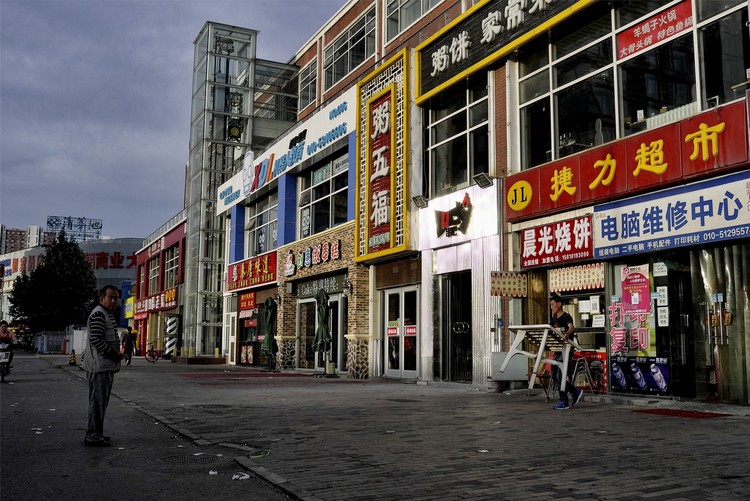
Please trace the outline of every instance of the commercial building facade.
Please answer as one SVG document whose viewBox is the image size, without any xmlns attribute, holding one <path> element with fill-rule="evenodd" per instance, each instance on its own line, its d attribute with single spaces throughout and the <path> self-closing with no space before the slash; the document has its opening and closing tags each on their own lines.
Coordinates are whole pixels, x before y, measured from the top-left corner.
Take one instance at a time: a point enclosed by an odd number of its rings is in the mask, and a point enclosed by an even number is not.
<svg viewBox="0 0 750 501">
<path fill-rule="evenodd" d="M 265 364 L 270 360 L 263 351 L 269 309 L 275 311 L 275 368 L 306 370 L 329 369 L 355 377 L 377 376 L 483 384 L 493 374 L 492 354 L 508 350 L 511 325 L 548 323 L 548 294 L 560 293 L 574 318 L 585 355 L 603 367 L 598 390 L 748 403 L 745 326 L 748 228 L 748 124 L 745 89 L 750 65 L 747 1 L 713 2 L 701 0 L 627 2 L 502 0 L 471 2 L 349 1 L 291 59 L 299 69 L 297 125 L 261 149 L 246 148 L 213 199 L 224 236 L 222 346 L 230 363 Z M 320 319 L 315 298 L 321 289 L 327 294 L 329 328 L 336 338 L 326 357 L 311 348 Z"/>
<path fill-rule="evenodd" d="M 143 241 L 135 257 L 136 275 L 132 306 L 133 327 L 137 332 L 137 342 L 138 352 L 144 352 L 145 348 L 152 347 L 162 356 L 168 358 L 178 356 L 185 342 L 183 329 L 184 307 L 184 297 L 186 258 L 186 216 L 185 211 L 182 211 Z"/>
</svg>

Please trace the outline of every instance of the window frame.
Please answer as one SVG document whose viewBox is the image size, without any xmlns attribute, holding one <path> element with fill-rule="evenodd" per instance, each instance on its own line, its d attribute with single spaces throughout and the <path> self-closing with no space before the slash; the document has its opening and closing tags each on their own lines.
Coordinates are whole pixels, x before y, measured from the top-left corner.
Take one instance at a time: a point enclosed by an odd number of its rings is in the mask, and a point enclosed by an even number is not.
<svg viewBox="0 0 750 501">
<path fill-rule="evenodd" d="M 297 219 L 299 223 L 297 233 L 299 239 L 307 238 L 342 224 L 348 220 L 347 215 L 340 222 L 336 217 L 336 200 L 344 199 L 345 203 L 344 212 L 348 213 L 349 168 L 348 170 L 349 152 L 334 156 L 301 173 L 298 177 L 297 196 Z M 328 200 L 328 221 L 325 227 L 316 228 L 314 207 L 322 204 Z M 315 174 L 322 172 L 325 168 L 330 168 L 329 174 L 323 178 L 315 180 Z M 304 234 L 306 224 L 308 233 Z M 337 186 L 337 182 L 341 183 L 342 179 L 344 183 Z M 317 188 L 319 195 L 314 196 Z M 308 215 L 304 214 L 307 209 Z"/>
<path fill-rule="evenodd" d="M 429 198 L 436 198 L 465 188 L 476 183 L 473 178 L 475 174 L 482 172 L 489 173 L 491 159 L 489 154 L 490 140 L 491 107 L 489 87 L 491 79 L 487 72 L 480 72 L 467 79 L 464 83 L 444 92 L 442 98 L 448 100 L 450 106 L 457 106 L 452 111 L 448 111 L 442 116 L 437 116 L 447 108 L 436 108 L 429 103 L 424 109 L 424 158 L 426 187 Z M 441 190 L 436 187 L 437 174 L 435 170 L 444 167 L 438 164 L 433 153 L 444 147 L 450 147 L 453 145 L 465 148 L 465 162 L 466 178 L 456 185 L 448 183 Z M 487 157 L 484 162 L 485 169 L 477 169 L 476 153 L 474 139 L 486 133 Z M 487 90 L 480 96 L 476 98 L 472 96 L 482 76 Z M 472 120 L 472 113 L 480 106 L 484 106 L 486 110 L 484 118 L 478 121 Z M 464 127 L 457 127 L 443 135 L 439 129 L 447 130 L 457 123 L 462 123 Z M 446 179 L 452 178 L 453 170 L 447 170 Z M 459 167 L 458 172 L 465 170 Z"/>
<path fill-rule="evenodd" d="M 649 12 L 628 13 L 622 17 L 618 8 L 603 9 L 590 25 L 604 19 L 603 24 L 609 23 L 609 32 L 593 30 L 593 35 L 572 50 L 567 39 L 576 30 L 564 25 L 558 27 L 558 33 L 553 29 L 551 36 L 538 43 L 533 41 L 520 49 L 518 59 L 511 62 L 510 74 L 514 80 L 509 109 L 515 109 L 511 119 L 514 124 L 513 141 L 518 147 L 513 149 L 511 161 L 522 171 L 584 151 L 599 144 L 601 130 L 597 128 L 596 140 L 575 141 L 561 126 L 566 111 L 561 109 L 558 97 L 578 87 L 590 85 L 591 80 L 606 72 L 611 75 L 612 103 L 602 115 L 602 123 L 610 121 L 611 125 L 605 125 L 604 143 L 621 139 L 635 133 L 668 123 L 671 115 L 680 116 L 707 109 L 709 86 L 706 81 L 707 59 L 703 51 L 703 29 L 747 9 L 747 3 L 734 1 L 734 5 L 692 24 L 681 32 L 627 57 L 619 58 L 617 52 L 618 35 L 649 19 L 666 7 L 659 5 Z M 664 97 L 659 105 L 647 103 L 636 108 L 644 110 L 633 117 L 633 104 L 626 104 L 624 70 L 632 66 L 639 58 L 654 57 L 657 51 L 668 51 L 671 44 L 680 44 L 692 47 L 692 54 L 677 52 L 687 56 L 688 68 L 686 80 L 692 79 L 693 92 L 686 93 L 682 90 L 690 81 L 679 81 L 674 84 L 682 87 L 675 94 Z M 610 45 L 611 53 L 608 61 L 595 57 L 585 60 L 599 63 L 588 68 L 585 74 L 570 73 L 564 85 L 557 85 L 557 69 L 576 57 L 580 58 L 606 41 Z M 716 97 L 716 105 L 733 101 L 743 96 L 729 96 L 725 89 L 723 99 Z M 750 61 L 750 43 L 743 37 L 736 37 L 745 42 L 743 57 Z M 556 47 L 561 41 L 565 49 L 564 57 L 556 58 Z M 543 150 L 548 154 L 532 158 L 531 152 Z M 532 108 L 546 107 L 546 115 L 541 115 Z M 670 69 L 664 68 L 657 74 L 669 76 Z M 668 116 L 658 117 L 664 110 L 675 111 Z M 539 120 L 544 121 L 545 129 L 540 132 Z M 576 27 L 586 20 L 575 19 Z M 566 145 L 578 143 L 571 148 Z M 745 26 L 742 33 L 748 33 Z M 626 17 L 627 23 L 620 22 Z"/>
<path fill-rule="evenodd" d="M 311 62 L 301 69 L 299 73 L 298 96 L 298 110 L 301 111 L 311 104 L 315 104 L 317 100 L 317 58 L 314 58 Z M 306 95 L 307 99 L 302 98 Z"/>
<path fill-rule="evenodd" d="M 278 192 L 276 190 L 248 205 L 245 220 L 245 228 L 246 258 L 248 258 L 267 253 L 277 249 L 278 245 Z M 268 230 L 263 234 L 268 236 L 266 246 L 263 250 L 259 250 L 258 243 L 259 236 L 262 230 Z"/>
<path fill-rule="evenodd" d="M 324 88 L 325 92 L 330 89 L 345 78 L 355 69 L 361 65 L 375 54 L 376 38 L 376 10 L 374 5 L 354 21 L 337 37 L 324 47 L 323 53 L 324 57 L 323 70 Z M 364 43 L 364 55 L 361 61 L 355 62 L 352 57 L 354 50 L 359 43 Z M 341 74 L 336 74 L 338 65 L 342 66 L 337 70 Z"/>
<path fill-rule="evenodd" d="M 159 282 L 160 260 L 160 256 L 156 256 L 148 261 L 148 295 L 153 295 L 159 292 Z"/>
<path fill-rule="evenodd" d="M 177 287 L 178 283 L 179 257 L 179 244 L 175 244 L 167 249 L 164 253 L 164 289 L 166 290 L 172 288 Z"/>
<path fill-rule="evenodd" d="M 388 43 L 405 31 L 432 10 L 440 4 L 442 0 L 388 0 L 385 5 L 384 24 L 386 43 Z M 419 13 L 411 20 L 403 20 L 405 14 L 410 4 L 419 3 Z M 396 31 L 392 33 L 391 28 L 393 18 L 395 21 Z"/>
</svg>

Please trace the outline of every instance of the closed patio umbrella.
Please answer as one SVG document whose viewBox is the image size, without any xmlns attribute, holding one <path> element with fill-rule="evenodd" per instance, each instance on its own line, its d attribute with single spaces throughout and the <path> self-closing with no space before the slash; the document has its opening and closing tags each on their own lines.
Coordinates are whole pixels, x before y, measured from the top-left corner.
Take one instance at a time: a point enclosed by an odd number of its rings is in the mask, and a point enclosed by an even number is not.
<svg viewBox="0 0 750 501">
<path fill-rule="evenodd" d="M 316 296 L 318 323 L 314 340 L 314 348 L 316 352 L 327 353 L 331 345 L 331 337 L 329 327 L 329 315 L 330 307 L 328 303 L 329 297 L 325 290 L 321 288 L 317 293 Z"/>
<path fill-rule="evenodd" d="M 277 318 L 277 304 L 272 297 L 268 297 L 264 303 L 266 308 L 265 315 L 265 336 L 261 348 L 262 352 L 266 354 L 269 359 L 269 369 L 273 371 L 274 359 L 277 349 L 274 337 L 276 330 Z"/>
</svg>

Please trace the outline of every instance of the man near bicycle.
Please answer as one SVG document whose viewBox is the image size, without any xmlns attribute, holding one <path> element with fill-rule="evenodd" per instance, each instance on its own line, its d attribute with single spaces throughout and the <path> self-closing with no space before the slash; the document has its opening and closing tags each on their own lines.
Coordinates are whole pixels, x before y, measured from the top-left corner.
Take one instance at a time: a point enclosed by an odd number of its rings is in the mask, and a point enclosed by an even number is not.
<svg viewBox="0 0 750 501">
<path fill-rule="evenodd" d="M 120 371 L 121 361 L 126 355 L 118 350 L 120 342 L 117 334 L 116 327 L 115 312 L 119 306 L 119 291 L 115 286 L 109 285 L 99 290 L 98 303 L 89 316 L 87 324 L 88 330 L 88 339 L 85 347 L 83 362 L 89 385 L 88 414 L 88 423 L 84 445 L 95 447 L 109 447 L 111 444 L 108 436 L 103 435 L 104 418 L 111 394 L 115 373 Z"/>
<path fill-rule="evenodd" d="M 575 326 L 572 316 L 562 309 L 562 299 L 557 293 L 551 293 L 549 302 L 551 313 L 551 318 L 550 325 L 558 329 L 565 341 L 575 342 Z M 552 408 L 556 410 L 566 410 L 574 406 L 579 402 L 583 395 L 583 390 L 576 388 L 570 376 L 572 368 L 572 364 L 568 363 L 568 375 L 566 375 L 569 381 L 565 391 L 559 390 L 560 399 Z M 552 377 L 558 384 L 558 388 L 562 388 L 562 370 L 555 365 L 552 365 Z M 563 353 L 555 353 L 555 360 L 563 362 Z M 568 392 L 572 397 L 569 405 Z"/>
</svg>

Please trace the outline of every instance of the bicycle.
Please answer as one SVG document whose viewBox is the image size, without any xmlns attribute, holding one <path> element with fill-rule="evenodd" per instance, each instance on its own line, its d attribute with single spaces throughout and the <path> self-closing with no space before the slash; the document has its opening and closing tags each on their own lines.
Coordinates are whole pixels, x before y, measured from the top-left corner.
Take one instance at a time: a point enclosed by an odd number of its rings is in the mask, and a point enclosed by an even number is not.
<svg viewBox="0 0 750 501">
<path fill-rule="evenodd" d="M 149 343 L 149 348 L 145 353 L 145 358 L 148 362 L 153 363 L 155 363 L 160 358 L 159 353 L 158 351 L 154 349 L 156 342 L 151 342 L 153 343 Z"/>
</svg>

